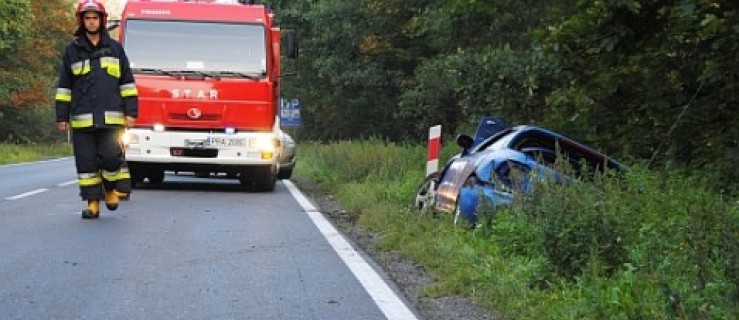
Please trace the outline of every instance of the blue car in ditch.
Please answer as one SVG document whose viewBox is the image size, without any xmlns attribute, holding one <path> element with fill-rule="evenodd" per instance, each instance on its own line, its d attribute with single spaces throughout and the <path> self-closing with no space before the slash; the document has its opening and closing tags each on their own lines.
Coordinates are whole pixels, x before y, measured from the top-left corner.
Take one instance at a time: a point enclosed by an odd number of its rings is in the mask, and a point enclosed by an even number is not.
<svg viewBox="0 0 739 320">
<path fill-rule="evenodd" d="M 414 198 L 414 207 L 421 212 L 428 212 L 452 214 L 454 223 L 466 222 L 475 225 L 478 221 L 477 209 L 485 202 L 493 207 L 509 205 L 514 202 L 514 193 L 531 194 L 536 181 L 551 179 L 564 183 L 575 181 L 580 174 L 611 171 L 622 172 L 625 168 L 616 161 L 591 148 L 559 134 L 537 126 L 527 125 L 510 126 L 504 119 L 492 117 L 483 117 L 474 136 L 460 135 L 457 139 L 457 144 L 462 148 L 462 152 L 454 156 L 441 171 L 427 176 L 418 188 Z"/>
</svg>

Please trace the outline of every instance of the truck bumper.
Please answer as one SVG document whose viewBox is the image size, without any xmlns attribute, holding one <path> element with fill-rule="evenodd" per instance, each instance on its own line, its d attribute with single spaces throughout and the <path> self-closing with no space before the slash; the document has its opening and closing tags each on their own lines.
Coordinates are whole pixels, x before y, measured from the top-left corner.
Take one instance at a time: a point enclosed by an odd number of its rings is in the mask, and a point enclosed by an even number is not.
<svg viewBox="0 0 739 320">
<path fill-rule="evenodd" d="M 149 129 L 134 128 L 126 131 L 126 161 L 134 163 L 147 163 L 158 164 L 166 168 L 200 167 L 261 166 L 276 165 L 278 157 L 277 138 L 273 132 L 249 132 L 229 134 L 213 132 L 191 131 L 156 131 Z"/>
</svg>

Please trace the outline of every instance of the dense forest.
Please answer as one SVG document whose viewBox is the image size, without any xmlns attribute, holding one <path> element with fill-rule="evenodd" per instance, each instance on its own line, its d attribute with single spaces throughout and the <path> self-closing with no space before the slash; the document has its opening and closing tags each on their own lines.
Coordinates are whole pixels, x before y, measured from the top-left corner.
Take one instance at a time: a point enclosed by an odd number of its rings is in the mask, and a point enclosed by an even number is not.
<svg viewBox="0 0 739 320">
<path fill-rule="evenodd" d="M 534 123 L 559 131 L 625 161 L 644 161 L 653 166 L 678 166 L 721 174 L 725 183 L 739 180 L 735 167 L 739 152 L 739 2 L 728 0 L 609 0 L 601 1 L 531 0 L 266 0 L 276 9 L 282 28 L 295 30 L 300 37 L 301 59 L 286 62 L 283 90 L 286 97 L 302 99 L 304 124 L 295 134 L 302 140 L 334 141 L 370 137 L 414 143 L 423 142 L 427 126 L 442 123 L 446 138 L 471 128 L 481 115 L 500 115 L 515 123 Z M 68 0 L 7 0 L 0 2 L 0 141 L 18 143 L 41 142 L 60 138 L 53 130 L 50 108 L 59 53 L 74 29 L 72 6 Z"/>
<path fill-rule="evenodd" d="M 291 97 L 300 97 L 305 107 L 300 138 L 320 141 L 378 137 L 398 141 L 422 142 L 429 126 L 442 123 L 447 140 L 462 130 L 470 131 L 480 115 L 500 115 L 516 123 L 539 124 L 585 142 L 623 160 L 648 162 L 651 166 L 664 166 L 709 169 L 722 175 L 725 183 L 739 180 L 735 164 L 739 158 L 739 2 L 726 0 L 641 1 L 631 0 L 581 1 L 558 0 L 317 0 L 274 1 L 284 28 L 297 30 L 301 43 L 301 58 L 286 69 L 296 74 L 286 77 L 284 91 Z"/>
</svg>

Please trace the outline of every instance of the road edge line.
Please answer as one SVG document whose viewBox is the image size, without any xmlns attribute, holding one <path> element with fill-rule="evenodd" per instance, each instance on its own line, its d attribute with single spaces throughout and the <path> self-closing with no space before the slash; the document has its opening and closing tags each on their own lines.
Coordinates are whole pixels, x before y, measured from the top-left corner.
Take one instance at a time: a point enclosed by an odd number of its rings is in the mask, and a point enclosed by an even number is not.
<svg viewBox="0 0 739 320">
<path fill-rule="evenodd" d="M 418 320 L 418 318 L 409 308 L 397 294 L 369 264 L 338 231 L 292 182 L 288 180 L 282 180 L 292 195 L 312 221 L 337 254 L 354 275 L 374 301 L 377 306 L 384 314 L 388 320 Z"/>
<path fill-rule="evenodd" d="M 21 166 L 40 163 L 44 163 L 61 161 L 69 159 L 71 159 L 74 157 L 68 156 L 67 157 L 63 157 L 50 159 L 34 161 L 23 162 L 17 163 L 12 163 L 4 164 L 0 165 L 0 168 L 13 167 Z"/>
</svg>

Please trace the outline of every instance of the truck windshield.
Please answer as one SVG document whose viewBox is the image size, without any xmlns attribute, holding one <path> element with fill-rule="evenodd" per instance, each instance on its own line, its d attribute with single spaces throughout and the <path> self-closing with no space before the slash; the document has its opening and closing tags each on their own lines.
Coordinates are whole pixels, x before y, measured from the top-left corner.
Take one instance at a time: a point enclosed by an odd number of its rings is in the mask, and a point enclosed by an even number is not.
<svg viewBox="0 0 739 320">
<path fill-rule="evenodd" d="M 264 75 L 267 68 L 265 46 L 266 42 L 264 25 L 202 22 L 139 20 L 128 20 L 125 31 L 124 46 L 132 68 L 137 69 L 155 69 L 171 71 L 190 71 L 231 72 Z"/>
</svg>

